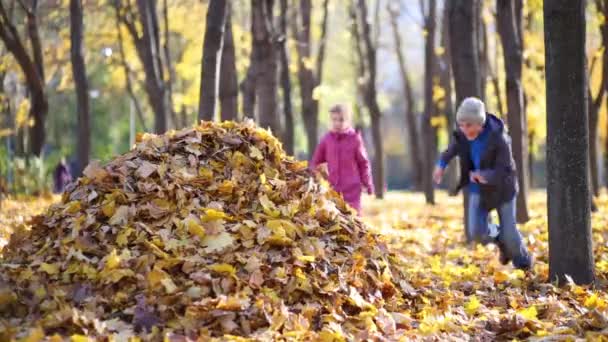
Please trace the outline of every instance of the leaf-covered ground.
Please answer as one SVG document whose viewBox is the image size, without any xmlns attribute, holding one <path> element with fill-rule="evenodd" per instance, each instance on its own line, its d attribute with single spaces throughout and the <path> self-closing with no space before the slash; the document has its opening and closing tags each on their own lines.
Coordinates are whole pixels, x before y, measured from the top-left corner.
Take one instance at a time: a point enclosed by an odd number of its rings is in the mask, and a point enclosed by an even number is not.
<svg viewBox="0 0 608 342">
<path fill-rule="evenodd" d="M 401 250 L 403 267 L 407 269 L 412 287 L 410 296 L 414 304 L 409 314 L 413 320 L 407 338 L 471 339 L 490 340 L 498 339 L 563 340 L 568 341 L 580 338 L 608 341 L 608 297 L 606 293 L 608 270 L 607 240 L 608 236 L 608 202 L 604 195 L 598 202 L 600 210 L 593 217 L 594 246 L 598 284 L 594 290 L 573 285 L 558 289 L 548 283 L 548 243 L 545 202 L 545 192 L 535 192 L 531 197 L 531 220 L 520 228 L 529 248 L 537 258 L 533 271 L 527 273 L 500 264 L 497 257 L 498 251 L 492 246 L 469 247 L 463 243 L 464 235 L 462 224 L 461 200 L 440 193 L 437 207 L 425 206 L 422 194 L 389 193 L 385 201 L 368 200 L 365 219 L 377 230 L 390 237 L 392 248 Z"/>
<path fill-rule="evenodd" d="M 393 192 L 383 201 L 366 199 L 365 220 L 376 230 L 386 236 L 399 257 L 395 262 L 405 269 L 411 288 L 403 295 L 410 302 L 409 309 L 394 319 L 401 328 L 405 327 L 403 339 L 440 340 L 507 340 L 518 339 L 568 341 L 579 339 L 608 340 L 608 297 L 606 293 L 608 274 L 608 258 L 606 254 L 608 233 L 608 199 L 605 195 L 598 203 L 600 211 L 593 216 L 594 243 L 598 284 L 594 290 L 572 285 L 559 289 L 547 283 L 548 267 L 546 213 L 544 208 L 545 194 L 539 191 L 530 196 L 532 220 L 521 228 L 530 249 L 537 259 L 533 271 L 526 273 L 499 264 L 495 247 L 470 247 L 463 244 L 463 232 L 460 200 L 440 193 L 436 207 L 425 206 L 422 195 Z M 45 197 L 36 199 L 4 200 L 0 209 L 0 249 L 4 244 L 13 228 L 24 224 L 28 217 L 39 213 L 58 197 Z"/>
</svg>

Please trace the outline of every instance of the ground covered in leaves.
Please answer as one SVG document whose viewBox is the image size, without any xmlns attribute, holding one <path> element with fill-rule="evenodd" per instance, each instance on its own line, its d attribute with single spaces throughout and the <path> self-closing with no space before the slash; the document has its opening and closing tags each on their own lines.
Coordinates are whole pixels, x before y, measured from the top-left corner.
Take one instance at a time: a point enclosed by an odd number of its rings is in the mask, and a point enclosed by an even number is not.
<svg viewBox="0 0 608 342">
<path fill-rule="evenodd" d="M 390 249 L 400 251 L 403 270 L 412 289 L 405 296 L 411 300 L 412 307 L 406 314 L 413 319 L 403 335 L 406 339 L 501 340 L 523 339 L 537 341 L 608 340 L 608 296 L 606 292 L 608 275 L 608 199 L 605 195 L 598 201 L 599 211 L 592 217 L 596 270 L 598 281 L 595 290 L 574 285 L 558 288 L 548 283 L 548 242 L 545 204 L 547 195 L 539 190 L 531 195 L 531 220 L 520 228 L 530 250 L 536 257 L 535 269 L 527 273 L 499 263 L 497 250 L 493 247 L 469 247 L 462 243 L 464 236 L 460 199 L 440 194 L 437 206 L 425 206 L 423 195 L 404 193 L 389 193 L 383 201 L 367 199 L 366 220 L 377 231 L 390 239 Z"/>
<path fill-rule="evenodd" d="M 592 216 L 598 284 L 594 290 L 573 285 L 557 288 L 548 283 L 546 216 L 543 192 L 531 195 L 532 221 L 521 227 L 527 243 L 537 260 L 533 270 L 526 273 L 499 264 L 494 247 L 464 246 L 460 199 L 440 194 L 437 207 L 425 206 L 422 195 L 391 192 L 384 201 L 365 199 L 365 225 L 353 218 L 340 200 L 308 176 L 301 164 L 284 157 L 272 139 L 251 127 L 223 127 L 204 127 L 163 139 L 148 136 L 137 150 L 111 162 L 108 167 L 92 166 L 84 179 L 64 196 L 8 199 L 0 206 L 0 248 L 4 248 L 0 288 L 0 340 L 17 339 L 37 341 L 48 335 L 54 342 L 70 336 L 75 341 L 86 341 L 86 336 L 109 336 L 116 341 L 126 341 L 136 334 L 142 339 L 181 341 L 191 338 L 220 337 L 225 340 L 243 340 L 242 336 L 254 336 L 254 340 L 311 340 L 334 341 L 367 339 L 406 340 L 548 340 L 605 339 L 608 334 L 608 254 L 608 197 L 598 200 L 600 211 Z M 28 220 L 51 206 L 46 216 Z M 14 242 L 6 246 L 12 233 Z"/>
</svg>

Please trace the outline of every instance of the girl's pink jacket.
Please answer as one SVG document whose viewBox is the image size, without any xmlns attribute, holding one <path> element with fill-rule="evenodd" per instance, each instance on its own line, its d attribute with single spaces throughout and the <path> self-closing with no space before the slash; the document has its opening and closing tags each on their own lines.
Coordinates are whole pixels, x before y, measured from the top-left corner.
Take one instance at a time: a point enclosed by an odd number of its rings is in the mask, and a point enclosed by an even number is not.
<svg viewBox="0 0 608 342">
<path fill-rule="evenodd" d="M 323 137 L 314 154 L 311 163 L 311 169 L 316 169 L 320 164 L 327 163 L 329 176 L 329 182 L 336 191 L 341 193 L 346 201 L 354 208 L 360 211 L 360 200 L 362 189 L 365 186 L 370 194 L 374 191 L 371 175 L 370 165 L 362 138 L 354 129 L 350 129 L 344 132 L 329 132 Z"/>
</svg>

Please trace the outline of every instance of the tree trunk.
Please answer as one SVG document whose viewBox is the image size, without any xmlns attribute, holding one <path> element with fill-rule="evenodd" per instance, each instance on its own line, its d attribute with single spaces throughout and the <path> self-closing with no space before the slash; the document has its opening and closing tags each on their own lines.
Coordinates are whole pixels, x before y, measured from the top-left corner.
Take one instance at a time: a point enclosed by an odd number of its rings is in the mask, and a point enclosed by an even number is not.
<svg viewBox="0 0 608 342">
<path fill-rule="evenodd" d="M 522 6 L 518 5 L 522 0 L 497 0 L 497 27 L 502 44 L 506 76 L 507 104 L 507 117 L 512 143 L 513 156 L 516 164 L 519 188 L 519 193 L 517 197 L 517 223 L 526 223 L 529 219 L 527 202 L 528 184 L 528 150 L 526 120 L 526 116 L 524 112 L 524 94 L 522 82 L 523 52 L 523 42 L 518 34 L 521 23 L 516 20 L 521 17 L 521 13 L 516 13 L 516 9 L 522 10 Z"/>
<path fill-rule="evenodd" d="M 122 34 L 120 27 L 121 20 L 119 3 L 116 0 L 113 4 L 115 9 L 116 21 L 117 33 L 120 61 L 124 70 L 125 78 L 126 89 L 133 104 L 135 108 L 137 116 L 144 131 L 148 131 L 142 108 L 140 103 L 139 98 L 135 93 L 132 83 L 131 75 L 132 71 L 127 61 L 126 54 L 124 48 L 124 42 Z"/>
<path fill-rule="evenodd" d="M 423 180 L 423 169 L 419 166 L 424 164 L 421 154 L 420 143 L 420 137 L 418 133 L 418 122 L 415 111 L 415 97 L 413 93 L 412 85 L 410 76 L 406 66 L 405 57 L 403 53 L 403 47 L 401 34 L 399 32 L 398 19 L 399 13 L 389 4 L 390 19 L 395 45 L 395 52 L 399 63 L 400 73 L 403 85 L 404 97 L 406 102 L 405 115 L 405 121 L 408 134 L 408 139 L 407 143 L 411 166 L 413 173 L 413 182 L 415 190 L 422 190 Z"/>
<path fill-rule="evenodd" d="M 255 86 L 257 111 L 259 123 L 261 127 L 270 129 L 273 133 L 278 135 L 281 131 L 277 114 L 277 89 L 278 65 L 277 50 L 274 43 L 274 29 L 272 25 L 274 0 L 252 0 L 252 30 L 253 44 L 257 47 L 252 51 L 256 67 L 256 79 Z"/>
<path fill-rule="evenodd" d="M 218 93 L 219 83 L 219 74 L 224 34 L 226 23 L 226 16 L 228 12 L 226 0 L 214 0 L 209 3 L 206 19 L 206 27 L 203 45 L 202 61 L 201 66 L 201 79 L 198 116 L 199 120 L 213 121 L 215 117 L 216 107 L 216 98 Z"/>
<path fill-rule="evenodd" d="M 313 94 L 316 82 L 314 78 L 314 72 L 311 67 L 306 65 L 306 61 L 311 59 L 312 54 L 311 39 L 310 35 L 311 27 L 312 5 L 311 0 L 300 0 L 300 18 L 301 16 L 300 28 L 296 27 L 295 32 L 297 42 L 298 60 L 298 76 L 300 85 L 301 103 L 302 117 L 306 133 L 308 146 L 307 151 L 310 158 L 316 148 L 318 141 L 318 101 L 314 99 Z"/>
<path fill-rule="evenodd" d="M 437 155 L 437 131 L 433 124 L 433 119 L 436 115 L 436 107 L 434 102 L 433 93 L 436 60 L 435 49 L 436 15 L 436 0 L 429 0 L 429 6 L 428 13 L 425 14 L 425 30 L 426 34 L 425 43 L 425 76 L 424 95 L 425 99 L 424 110 L 423 133 L 425 149 L 424 184 L 424 191 L 427 204 L 435 204 L 434 184 L 432 176 L 434 166 L 435 166 Z"/>
<path fill-rule="evenodd" d="M 240 84 L 240 88 L 242 95 L 242 107 L 244 118 L 255 119 L 255 105 L 256 101 L 255 92 L 255 83 L 256 73 L 255 60 L 252 58 L 250 58 L 250 65 L 248 69 L 247 73 L 244 79 Z M 256 49 L 255 45 L 252 49 Z M 253 50 L 252 53 L 253 56 Z"/>
<path fill-rule="evenodd" d="M 34 124 L 29 133 L 29 146 L 30 152 L 37 156 L 41 156 L 42 148 L 45 142 L 45 121 L 48 110 L 48 102 L 44 87 L 44 75 L 42 55 L 42 51 L 39 38 L 36 14 L 37 6 L 37 1 L 33 1 L 33 5 L 31 9 L 26 9 L 28 33 L 32 45 L 33 57 L 30 57 L 16 27 L 13 24 L 2 2 L 0 2 L 0 37 L 4 43 L 7 49 L 13 56 L 19 65 L 24 75 L 28 89 L 31 104 L 29 112 L 29 116 L 34 120 Z"/>
<path fill-rule="evenodd" d="M 311 157 L 318 143 L 318 121 L 319 101 L 313 95 L 314 89 L 320 85 L 322 78 L 329 13 L 328 5 L 330 1 L 324 0 L 323 5 L 323 17 L 321 25 L 321 34 L 316 61 L 315 69 L 312 68 L 309 61 L 313 58 L 312 53 L 311 28 L 312 6 L 311 0 L 300 0 L 300 17 L 299 28 L 296 20 L 292 21 L 294 24 L 294 34 L 297 42 L 298 62 L 298 76 L 300 87 L 302 117 L 307 138 L 307 146 L 309 158 Z"/>
<path fill-rule="evenodd" d="M 235 121 L 238 120 L 238 83 L 236 67 L 236 61 L 234 39 L 232 31 L 232 23 L 231 14 L 232 8 L 229 8 L 229 12 L 226 21 L 224 41 L 221 57 L 220 73 L 219 94 L 221 120 L 231 120 Z"/>
<path fill-rule="evenodd" d="M 483 0 L 475 0 L 475 12 L 474 16 L 476 21 L 478 45 L 478 53 L 480 85 L 480 99 L 484 102 L 486 102 L 488 70 L 489 69 L 488 46 L 487 26 L 482 17 L 483 5 Z"/>
<path fill-rule="evenodd" d="M 287 155 L 294 155 L 294 121 L 292 103 L 292 93 L 289 66 L 289 60 L 287 42 L 287 24 L 288 0 L 280 0 L 280 27 L 282 38 L 281 36 L 280 55 L 280 74 L 282 91 L 283 105 L 283 110 L 285 117 L 285 127 L 283 141 Z"/>
<path fill-rule="evenodd" d="M 89 89 L 83 52 L 83 12 L 81 0 L 70 0 L 70 22 L 71 44 L 71 54 L 72 70 L 77 100 L 78 125 L 77 166 L 75 176 L 79 177 L 86 166 L 89 163 L 91 138 L 89 99 Z"/>
<path fill-rule="evenodd" d="M 168 77 L 166 81 L 166 85 L 167 105 L 170 116 L 173 123 L 174 128 L 180 128 L 180 123 L 176 112 L 173 107 L 173 84 L 176 78 L 176 73 L 172 61 L 170 49 L 170 43 L 169 20 L 168 5 L 167 0 L 163 0 L 163 10 L 164 32 L 164 42 L 163 46 L 164 58 L 165 65 L 167 69 Z"/>
<path fill-rule="evenodd" d="M 121 20 L 126 26 L 134 42 L 138 56 L 144 68 L 145 80 L 145 87 L 149 102 L 151 107 L 154 112 L 155 122 L 154 129 L 155 133 L 164 133 L 167 128 L 167 119 L 168 101 L 166 85 L 164 78 L 164 67 L 162 63 L 159 36 L 158 20 L 156 8 L 157 0 L 137 0 L 137 5 L 139 17 L 140 25 L 136 24 L 133 19 L 135 17 L 129 1 L 126 4 L 125 14 L 119 14 Z M 120 7 L 120 0 L 115 0 L 116 6 Z M 139 31 L 142 31 L 141 37 Z"/>
<path fill-rule="evenodd" d="M 530 188 L 534 188 L 535 184 L 534 180 L 535 178 L 534 168 L 535 162 L 535 157 L 533 151 L 534 146 L 535 142 L 535 135 L 533 132 L 529 132 L 528 135 L 528 142 L 529 150 L 528 159 L 529 179 L 530 183 L 529 186 Z"/>
<path fill-rule="evenodd" d="M 447 125 L 446 129 L 448 138 L 450 144 L 453 140 L 453 131 L 456 127 L 455 118 L 455 113 L 453 99 L 452 74 L 451 63 L 450 38 L 448 30 L 449 26 L 449 19 L 448 6 L 445 6 L 443 12 L 441 37 L 440 42 L 444 52 L 440 59 L 439 66 L 440 64 L 440 84 L 445 92 L 443 111 L 446 118 Z M 457 187 L 459 179 L 459 169 L 457 160 L 447 167 L 445 178 L 448 188 L 453 189 Z M 455 192 L 450 192 L 450 195 L 455 195 Z"/>
<path fill-rule="evenodd" d="M 456 94 L 456 101 L 459 105 L 464 98 L 472 96 L 481 97 L 481 91 L 477 48 L 475 10 L 475 4 L 474 0 L 451 0 L 448 4 L 451 60 Z M 464 194 L 464 217 L 467 217 L 468 211 L 468 194 L 465 189 Z M 467 220 L 465 220 L 465 232 L 467 241 L 471 241 Z"/>
<path fill-rule="evenodd" d="M 361 37 L 363 41 L 366 70 L 366 83 L 364 93 L 364 100 L 370 113 L 372 130 L 372 138 L 374 145 L 373 174 L 373 178 L 376 198 L 381 199 L 384 197 L 384 155 L 382 135 L 382 114 L 377 101 L 376 80 L 376 48 L 372 42 L 371 29 L 368 19 L 368 12 L 366 0 L 358 0 L 358 8 L 359 13 L 357 22 L 360 26 Z"/>
<path fill-rule="evenodd" d="M 589 116 L 590 118 L 590 151 L 591 173 L 591 180 L 593 188 L 593 195 L 599 196 L 601 185 L 599 167 L 599 153 L 598 149 L 599 139 L 598 125 L 599 111 L 608 87 L 608 50 L 608 24 L 605 20 L 600 23 L 600 31 L 603 50 L 601 62 L 601 68 L 602 72 L 600 88 L 596 97 L 590 102 L 594 108 L 590 108 Z M 595 2 L 598 12 L 602 14 L 605 19 L 608 15 L 608 0 L 596 0 Z M 608 149 L 604 152 L 608 154 Z M 590 74 L 593 73 L 591 69 Z"/>
<path fill-rule="evenodd" d="M 585 47 L 586 39 L 585 0 L 544 0 L 544 27 L 546 52 L 545 56 L 547 103 L 547 177 L 549 241 L 549 261 L 550 281 L 558 280 L 560 284 L 566 283 L 569 275 L 577 284 L 589 284 L 594 282 L 594 265 L 591 235 L 589 182 L 588 165 L 589 134 L 588 129 L 586 64 Z"/>
<path fill-rule="evenodd" d="M 590 90 L 588 92 L 589 120 L 589 138 L 590 182 L 592 195 L 598 197 L 600 188 L 599 181 L 598 147 L 599 135 L 598 129 L 599 113 L 604 91 L 603 83 L 596 98 L 593 97 Z"/>
</svg>

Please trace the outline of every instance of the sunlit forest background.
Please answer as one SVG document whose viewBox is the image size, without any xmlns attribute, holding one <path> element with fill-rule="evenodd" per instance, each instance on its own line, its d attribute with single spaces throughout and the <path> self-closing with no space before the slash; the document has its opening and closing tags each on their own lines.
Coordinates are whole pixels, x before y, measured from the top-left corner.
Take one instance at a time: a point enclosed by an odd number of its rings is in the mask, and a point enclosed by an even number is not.
<svg viewBox="0 0 608 342">
<path fill-rule="evenodd" d="M 18 61 L 4 44 L 0 44 L 0 71 L 3 144 L 0 148 L 0 171 L 11 190 L 31 192 L 48 185 L 49 173 L 63 156 L 73 165 L 77 164 L 76 148 L 82 139 L 77 123 L 75 86 L 70 61 L 70 13 L 67 1 L 40 1 L 35 9 L 22 7 L 19 1 L 2 0 L 8 21 L 17 32 L 31 59 L 35 60 L 27 24 L 29 15 L 34 15 L 39 43 L 44 95 L 48 103 L 48 113 L 39 117 L 30 116 L 31 92 Z M 415 124 L 422 135 L 423 120 L 431 120 L 437 134 L 438 150 L 446 146 L 453 123 L 451 118 L 456 105 L 446 44 L 448 36 L 444 1 L 437 1 L 434 17 L 433 51 L 436 61 L 432 76 L 432 98 L 435 109 L 431 119 L 423 115 L 425 103 L 425 46 L 428 35 L 428 10 L 415 1 L 377 1 L 369 2 L 367 18 L 371 28 L 370 38 L 376 54 L 376 83 L 377 101 L 381 114 L 382 150 L 386 166 L 385 181 L 390 189 L 417 188 L 409 145 L 407 124 Z M 274 12 L 276 44 L 284 44 L 287 53 L 290 90 L 290 121 L 285 115 L 284 87 L 280 87 L 276 115 L 280 137 L 293 129 L 293 142 L 288 142 L 288 150 L 301 159 L 309 157 L 310 149 L 302 113 L 310 106 L 307 95 L 318 105 L 318 135 L 327 130 L 328 108 L 335 103 L 347 103 L 354 108 L 356 124 L 363 128 L 365 140 L 372 155 L 379 152 L 373 147 L 371 116 L 365 101 L 364 89 L 368 72 L 360 68 L 366 57 L 358 54 L 364 39 L 356 31 L 351 0 L 330 1 L 314 0 L 309 4 L 310 17 L 309 38 L 302 37 L 301 24 L 306 5 L 290 1 L 283 14 L 278 7 Z M 141 25 L 133 14 L 136 10 L 114 1 L 84 1 L 83 55 L 89 84 L 91 141 L 90 158 L 104 161 L 128 150 L 138 132 L 153 131 L 155 127 L 155 114 L 146 89 L 146 72 L 130 27 L 140 31 Z M 154 13 L 158 38 L 159 77 L 166 94 L 166 129 L 182 128 L 198 121 L 201 70 L 208 1 L 190 0 L 160 0 Z M 525 120 L 532 186 L 544 186 L 545 99 L 542 1 L 524 1 L 522 24 L 523 32 L 523 67 L 522 82 L 525 93 Z M 495 1 L 479 1 L 479 65 L 482 89 L 488 110 L 505 119 L 507 108 L 503 49 L 497 29 Z M 238 93 L 238 118 L 244 117 L 243 96 L 252 57 L 252 24 L 248 1 L 234 0 L 231 4 L 231 33 Z M 588 60 L 592 68 L 589 81 L 593 97 L 599 93 L 603 77 L 602 56 L 604 49 L 601 31 L 605 16 L 591 3 L 588 7 Z M 605 106 L 599 106 L 599 145 L 604 146 L 607 129 Z M 37 153 L 30 138 L 39 124 L 45 133 L 41 152 Z M 279 25 L 281 14 L 288 18 L 285 32 Z M 306 79 L 306 70 L 312 71 L 312 85 Z M 415 123 L 407 123 L 408 111 L 412 112 Z M 19 177 L 25 173 L 36 177 Z M 219 107 L 215 115 L 219 119 Z"/>
</svg>

